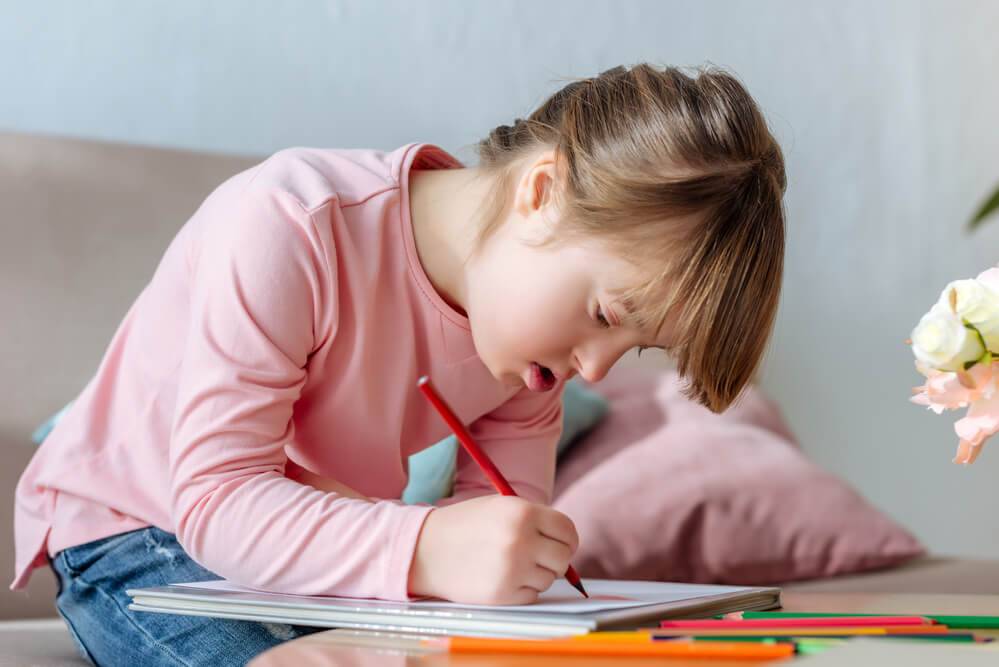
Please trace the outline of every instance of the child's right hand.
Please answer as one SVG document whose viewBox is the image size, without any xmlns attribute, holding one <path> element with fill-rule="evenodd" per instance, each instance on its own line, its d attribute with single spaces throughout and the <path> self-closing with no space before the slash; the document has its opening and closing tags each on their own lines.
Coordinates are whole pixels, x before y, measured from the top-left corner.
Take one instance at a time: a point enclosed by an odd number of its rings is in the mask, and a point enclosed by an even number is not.
<svg viewBox="0 0 999 667">
<path fill-rule="evenodd" d="M 569 517 L 549 507 L 516 497 L 492 495 L 476 498 L 435 509 L 428 514 L 418 541 L 410 572 L 409 591 L 413 596 L 430 596 L 470 604 L 530 604 L 558 578 L 563 576 L 578 545 L 578 536 L 574 525 Z"/>
</svg>

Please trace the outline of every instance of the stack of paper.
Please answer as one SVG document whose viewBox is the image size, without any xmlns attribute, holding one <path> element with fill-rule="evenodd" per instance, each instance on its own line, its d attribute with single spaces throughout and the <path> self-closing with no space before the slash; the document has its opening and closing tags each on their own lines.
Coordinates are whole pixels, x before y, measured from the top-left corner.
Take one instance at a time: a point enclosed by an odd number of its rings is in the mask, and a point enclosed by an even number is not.
<svg viewBox="0 0 999 667">
<path fill-rule="evenodd" d="M 662 619 L 680 617 L 701 617 L 741 610 L 762 610 L 779 606 L 780 591 L 776 588 L 721 586 L 652 582 L 587 579 L 584 584 L 591 597 L 586 600 L 564 580 L 559 580 L 533 604 L 517 606 L 478 606 L 431 600 L 396 602 L 333 597 L 284 595 L 257 591 L 222 581 L 187 583 L 126 591 L 133 599 L 132 610 L 318 626 L 442 635 L 453 634 L 490 637 L 551 637 L 577 635 L 605 629 L 635 627 Z"/>
</svg>

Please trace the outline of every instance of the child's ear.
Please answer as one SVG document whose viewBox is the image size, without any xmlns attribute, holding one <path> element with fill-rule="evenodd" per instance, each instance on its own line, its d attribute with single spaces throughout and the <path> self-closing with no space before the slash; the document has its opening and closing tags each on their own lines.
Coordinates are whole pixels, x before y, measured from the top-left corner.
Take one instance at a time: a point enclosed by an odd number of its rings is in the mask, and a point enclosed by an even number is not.
<svg viewBox="0 0 999 667">
<path fill-rule="evenodd" d="M 554 200 L 557 172 L 554 151 L 550 150 L 545 150 L 535 156 L 527 165 L 523 172 L 515 190 L 513 205 L 514 211 L 524 218 L 528 218 L 540 212 L 548 214 L 544 217 L 552 217 L 553 211 L 544 211 Z"/>
</svg>

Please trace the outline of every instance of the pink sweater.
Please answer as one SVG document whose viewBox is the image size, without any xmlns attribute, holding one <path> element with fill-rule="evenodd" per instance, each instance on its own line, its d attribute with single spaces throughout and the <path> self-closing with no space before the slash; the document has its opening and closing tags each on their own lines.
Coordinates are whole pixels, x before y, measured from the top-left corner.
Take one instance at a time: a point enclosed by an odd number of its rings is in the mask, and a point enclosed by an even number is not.
<svg viewBox="0 0 999 667">
<path fill-rule="evenodd" d="M 18 484 L 15 509 L 16 577 L 11 588 L 24 587 L 33 569 L 64 548 L 153 524 L 175 534 L 187 552 L 201 565 L 236 583 L 279 592 L 407 599 L 407 576 L 421 526 L 432 507 L 403 505 L 398 499 L 407 482 L 407 457 L 450 434 L 445 424 L 415 387 L 419 375 L 427 374 L 518 492 L 531 500 L 549 503 L 554 479 L 555 448 L 561 426 L 560 391 L 538 393 L 502 387 L 476 355 L 467 319 L 446 304 L 433 288 L 417 257 L 408 198 L 409 169 L 455 168 L 463 166 L 443 149 L 427 144 L 411 144 L 394 151 L 288 149 L 227 180 L 208 197 L 171 243 L 151 280 L 125 316 L 94 377 L 33 458 Z M 470 458 L 460 455 L 453 502 L 494 491 Z M 372 498 L 371 502 L 322 491 L 300 481 L 311 475 L 339 481 Z"/>
</svg>

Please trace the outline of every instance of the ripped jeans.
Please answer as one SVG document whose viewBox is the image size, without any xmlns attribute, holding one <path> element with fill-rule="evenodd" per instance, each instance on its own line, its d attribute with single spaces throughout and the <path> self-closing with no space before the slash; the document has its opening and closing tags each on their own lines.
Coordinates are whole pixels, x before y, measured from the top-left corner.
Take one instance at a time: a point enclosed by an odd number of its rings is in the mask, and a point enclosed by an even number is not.
<svg viewBox="0 0 999 667">
<path fill-rule="evenodd" d="M 221 578 L 192 561 L 173 535 L 154 526 L 116 535 L 60 551 L 50 562 L 60 585 L 55 605 L 67 625 L 82 655 L 97 665 L 163 665 L 178 666 L 211 665 L 215 667 L 243 665 L 260 653 L 285 641 L 324 629 L 311 627 L 134 611 L 128 609 L 131 598 L 124 592 L 128 589 Z"/>
</svg>

